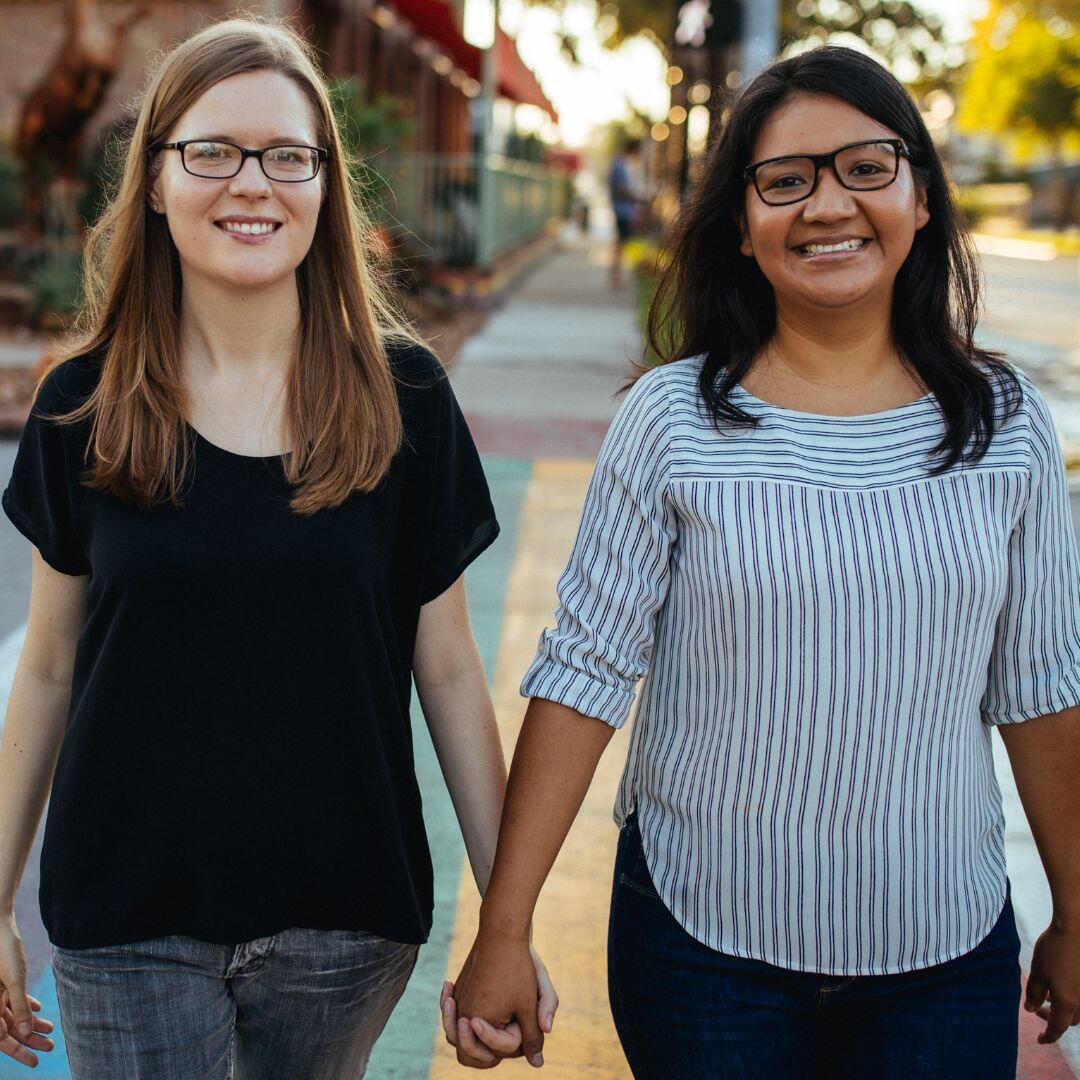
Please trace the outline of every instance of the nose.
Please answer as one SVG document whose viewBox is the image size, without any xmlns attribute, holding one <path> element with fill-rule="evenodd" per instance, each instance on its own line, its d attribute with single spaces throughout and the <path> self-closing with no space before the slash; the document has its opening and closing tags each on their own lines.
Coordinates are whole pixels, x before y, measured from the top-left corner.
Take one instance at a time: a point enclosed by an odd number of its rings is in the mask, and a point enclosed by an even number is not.
<svg viewBox="0 0 1080 1080">
<path fill-rule="evenodd" d="M 804 203 L 803 215 L 804 220 L 830 222 L 841 220 L 856 214 L 856 206 L 852 193 L 839 182 L 832 167 L 826 166 L 820 170 L 817 186 L 813 193 Z"/>
<path fill-rule="evenodd" d="M 230 180 L 229 193 L 236 196 L 263 197 L 272 193 L 271 181 L 266 177 L 257 158 L 249 157 L 244 162 L 239 172 Z"/>
</svg>

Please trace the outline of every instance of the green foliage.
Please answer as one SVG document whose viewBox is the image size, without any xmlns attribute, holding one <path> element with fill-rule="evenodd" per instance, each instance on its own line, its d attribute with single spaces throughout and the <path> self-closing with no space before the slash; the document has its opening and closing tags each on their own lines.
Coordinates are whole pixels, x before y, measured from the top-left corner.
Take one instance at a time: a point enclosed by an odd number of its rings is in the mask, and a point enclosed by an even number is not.
<svg viewBox="0 0 1080 1080">
<path fill-rule="evenodd" d="M 1080 19 L 1074 22 L 1059 13 L 1050 14 L 1046 9 L 1069 11 L 1080 6 L 1078 0 L 1065 0 L 1056 5 L 1040 4 L 1035 0 L 993 0 L 987 14 L 976 25 L 973 43 L 974 55 L 963 90 L 958 122 L 962 129 L 1010 138 L 1018 155 L 1024 159 L 1039 150 L 1080 150 Z"/>
<path fill-rule="evenodd" d="M 384 204 L 389 195 L 389 182 L 379 167 L 379 158 L 385 155 L 391 157 L 402 152 L 413 135 L 415 123 L 406 113 L 408 103 L 390 95 L 382 95 L 373 101 L 368 102 L 362 86 L 355 77 L 331 79 L 330 93 L 339 130 L 353 174 L 371 201 L 378 205 Z"/>
<path fill-rule="evenodd" d="M 799 47 L 830 41 L 856 43 L 873 51 L 905 82 L 919 91 L 948 84 L 956 59 L 944 43 L 942 24 L 935 16 L 923 13 L 911 0 L 781 0 L 781 43 L 784 48 Z M 616 47 L 629 37 L 643 33 L 666 49 L 671 37 L 677 0 L 610 0 L 601 6 L 599 24 L 608 46 Z"/>
<path fill-rule="evenodd" d="M 868 49 L 890 68 L 912 91 L 921 92 L 949 85 L 958 58 L 945 45 L 941 20 L 906 0 L 783 0 L 781 10 L 781 36 L 784 50 L 829 41 Z"/>
<path fill-rule="evenodd" d="M 349 153 L 360 155 L 399 150 L 412 134 L 414 126 L 412 119 L 405 114 L 409 104 L 391 95 L 383 94 L 373 101 L 367 101 L 362 84 L 354 77 L 333 79 L 330 89 L 341 136 Z"/>
<path fill-rule="evenodd" d="M 32 318 L 39 324 L 55 321 L 64 322 L 77 311 L 82 295 L 82 260 L 79 250 L 66 249 L 52 255 L 29 274 L 28 283 L 34 295 Z"/>
<path fill-rule="evenodd" d="M 0 229 L 12 229 L 18 224 L 22 211 L 21 190 L 17 162 L 7 142 L 0 142 Z"/>
</svg>

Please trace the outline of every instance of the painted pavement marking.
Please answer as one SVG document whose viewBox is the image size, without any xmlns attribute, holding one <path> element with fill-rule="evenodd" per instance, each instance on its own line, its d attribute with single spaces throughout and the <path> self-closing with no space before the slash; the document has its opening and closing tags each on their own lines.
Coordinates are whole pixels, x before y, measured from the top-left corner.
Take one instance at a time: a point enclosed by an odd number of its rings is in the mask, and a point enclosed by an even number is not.
<svg viewBox="0 0 1080 1080">
<path fill-rule="evenodd" d="M 595 780 L 548 880 L 537 909 L 533 942 L 551 972 L 561 1003 L 552 1034 L 546 1038 L 543 1075 L 550 1080 L 624 1080 L 630 1076 L 611 1018 L 606 989 L 606 927 L 617 833 L 612 818 L 612 806 L 627 747 L 626 730 L 618 732 L 601 761 Z M 564 567 L 575 537 L 592 461 L 540 460 L 536 464 L 521 512 L 517 557 L 510 575 L 500 652 L 495 676 L 494 701 L 508 760 L 527 705 L 517 687 L 534 654 L 541 629 L 552 622 L 555 609 L 555 585 Z M 446 976 L 455 979 L 475 936 L 479 902 L 464 870 L 456 907 L 455 928 Z M 460 1078 L 464 1075 L 437 1022 L 434 1026 L 433 1080 Z M 520 1059 L 504 1063 L 499 1069 L 533 1073 L 532 1068 Z"/>
</svg>

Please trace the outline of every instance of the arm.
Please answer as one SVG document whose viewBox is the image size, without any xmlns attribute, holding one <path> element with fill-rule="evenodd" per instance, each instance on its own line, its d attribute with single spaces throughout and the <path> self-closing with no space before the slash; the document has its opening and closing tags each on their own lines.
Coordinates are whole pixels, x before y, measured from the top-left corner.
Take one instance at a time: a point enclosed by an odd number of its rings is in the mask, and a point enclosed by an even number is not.
<svg viewBox="0 0 1080 1080">
<path fill-rule="evenodd" d="M 522 683 L 522 693 L 531 699 L 514 756 L 493 876 L 481 910 L 479 933 L 455 989 L 461 1013 L 499 1024 L 516 1015 L 523 1029 L 523 1050 L 534 1065 L 541 1064 L 542 1035 L 527 1022 L 527 971 L 524 942 L 539 892 L 574 819 L 613 731 L 625 724 L 633 704 L 635 683 L 647 671 L 658 614 L 665 601 L 671 577 L 671 551 L 678 528 L 668 486 L 668 393 L 658 371 L 635 383 L 606 437 L 590 483 L 574 548 L 558 586 L 557 628 L 543 631 L 538 653 Z"/>
<path fill-rule="evenodd" d="M 529 956 L 529 931 L 538 895 L 583 800 L 603 751 L 614 733 L 613 727 L 555 702 L 534 698 L 530 702 L 514 755 L 499 838 L 498 855 L 489 888 L 482 905 L 478 935 L 456 983 L 455 994 L 461 1014 L 504 1025 L 515 1015 L 522 1026 L 524 1055 L 535 1066 L 542 1065 L 543 1036 L 532 1019 L 535 980 Z"/>
<path fill-rule="evenodd" d="M 1026 1007 L 1048 1021 L 1046 1030 L 1039 1037 L 1039 1042 L 1055 1042 L 1071 1024 L 1080 1023 L 1080 784 L 1080 706 L 1076 706 L 1018 724 L 1002 724 L 998 728 L 1009 757 L 1017 786 L 1050 886 L 1053 902 L 1053 922 L 1037 941 L 1027 986 Z M 1050 1006 L 1043 1005 L 1048 992 L 1051 998 Z"/>
<path fill-rule="evenodd" d="M 483 668 L 469 622 L 463 576 L 444 593 L 421 608 L 413 666 L 419 699 L 461 828 L 477 887 L 482 897 L 486 892 L 492 868 L 506 783 L 506 770 L 499 734 Z"/>
<path fill-rule="evenodd" d="M 482 664 L 469 623 L 464 577 L 460 577 L 446 592 L 422 607 L 412 666 L 420 700 L 461 829 L 480 896 L 486 893 L 492 869 L 506 786 L 506 769 L 498 730 Z M 481 1026 L 474 1032 L 464 1020 L 465 1029 L 459 1029 L 452 984 L 445 985 L 440 1000 L 447 1036 L 475 1064 L 495 1064 L 498 1056 L 517 1056 L 520 1052 L 520 1030 L 515 1023 L 504 1030 Z M 538 1017 L 546 1030 L 550 1030 L 558 1000 L 545 967 L 527 942 L 531 976 L 531 1023 Z M 486 1049 L 473 1035 L 482 1036 Z"/>
<path fill-rule="evenodd" d="M 25 958 L 14 916 L 14 900 L 52 783 L 56 762 L 66 725 L 76 644 L 84 622 L 87 577 L 62 574 L 50 567 L 35 550 L 33 556 L 33 576 L 26 638 L 15 673 L 0 750 L 0 907 L 0 981 L 3 985 L 5 1013 L 0 1019 L 0 1050 L 24 1064 L 33 1065 L 38 1059 L 25 1048 L 52 1049 L 50 1041 L 22 1027 L 33 1022 L 25 985 Z M 16 1036 L 3 1029 L 13 1022 L 20 1027 Z M 47 1021 L 37 1021 L 37 1031 L 52 1030 Z"/>
</svg>

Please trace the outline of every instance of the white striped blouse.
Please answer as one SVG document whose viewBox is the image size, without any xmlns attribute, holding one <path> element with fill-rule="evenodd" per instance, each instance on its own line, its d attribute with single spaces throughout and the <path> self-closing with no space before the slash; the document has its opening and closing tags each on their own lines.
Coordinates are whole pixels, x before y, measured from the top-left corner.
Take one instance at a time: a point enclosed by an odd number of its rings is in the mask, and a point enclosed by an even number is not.
<svg viewBox="0 0 1080 1080">
<path fill-rule="evenodd" d="M 608 432 L 591 481 L 575 546 L 558 586 L 557 628 L 545 630 L 520 692 L 558 702 L 619 728 L 629 717 L 638 677 L 646 676 L 614 814 L 619 825 L 636 808 L 648 867 L 663 901 L 686 931 L 711 948 L 787 968 L 841 975 L 895 973 L 938 964 L 973 949 L 988 932 L 1005 902 L 1004 818 L 993 769 L 990 727 L 1053 713 L 1080 702 L 1080 575 L 1061 452 L 1044 400 L 1025 376 L 1022 408 L 998 429 L 983 460 L 929 476 L 926 462 L 945 427 L 933 396 L 864 417 L 827 417 L 775 407 L 736 387 L 732 400 L 762 420 L 758 427 L 716 431 L 699 406 L 697 357 L 658 368 L 635 383 Z"/>
</svg>

